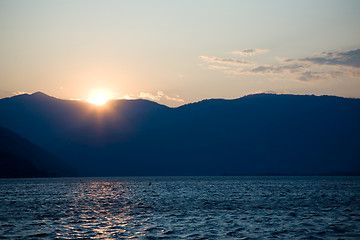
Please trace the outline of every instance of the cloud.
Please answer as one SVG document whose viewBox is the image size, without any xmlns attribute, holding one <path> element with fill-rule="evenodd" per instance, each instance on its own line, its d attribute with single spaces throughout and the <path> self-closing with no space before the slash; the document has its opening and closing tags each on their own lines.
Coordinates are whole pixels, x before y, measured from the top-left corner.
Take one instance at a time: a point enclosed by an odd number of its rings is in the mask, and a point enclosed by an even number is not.
<svg viewBox="0 0 360 240">
<path fill-rule="evenodd" d="M 304 71 L 306 72 L 302 72 L 297 76 L 297 80 L 304 81 L 311 81 L 325 79 L 337 78 L 339 77 L 346 76 L 347 74 L 346 72 L 336 71 L 318 71 L 320 72 L 312 71 Z"/>
<path fill-rule="evenodd" d="M 222 70 L 229 69 L 229 67 L 217 65 L 210 65 L 209 64 L 208 69 L 213 69 Z"/>
<path fill-rule="evenodd" d="M 153 101 L 161 101 L 165 100 L 169 101 L 176 102 L 184 103 L 186 101 L 182 99 L 181 100 L 180 96 L 171 97 L 166 94 L 162 91 L 159 91 L 155 94 L 148 92 L 142 92 L 139 94 L 138 95 L 134 94 L 127 94 L 122 96 L 118 94 L 114 93 L 113 94 L 111 98 L 112 99 L 124 99 L 128 100 L 139 99 L 145 99 Z"/>
<path fill-rule="evenodd" d="M 250 61 L 251 64 L 228 64 L 235 62 L 233 59 L 201 56 L 201 59 L 209 63 L 208 69 L 222 71 L 226 74 L 239 75 L 276 75 L 276 79 L 288 79 L 306 82 L 338 78 L 344 77 L 351 78 L 360 78 L 360 49 L 354 49 L 356 50 L 331 52 L 324 52 L 308 57 L 294 59 L 274 57 L 277 63 L 273 64 L 265 64 L 259 65 Z M 244 49 L 246 50 L 233 52 L 244 56 L 248 56 L 267 51 L 263 49 Z M 221 63 L 224 65 L 216 65 Z M 224 62 L 228 63 L 225 66 Z"/>
<path fill-rule="evenodd" d="M 160 100 L 160 96 L 156 95 L 154 95 L 151 93 L 141 92 L 139 96 L 139 98 L 153 100 L 151 101 L 156 101 Z"/>
<path fill-rule="evenodd" d="M 293 64 L 291 65 L 276 66 L 274 65 L 267 65 L 257 66 L 253 68 L 249 69 L 237 69 L 238 73 L 258 74 L 274 74 L 291 73 L 295 73 L 300 71 L 305 67 L 302 65 L 297 64 Z"/>
<path fill-rule="evenodd" d="M 141 92 L 138 97 L 138 98 L 147 99 L 153 101 L 160 101 L 165 99 L 166 100 L 176 102 L 182 102 L 180 103 L 186 102 L 178 96 L 174 97 L 171 97 L 164 93 L 165 92 L 159 91 L 155 94 L 145 92 Z"/>
<path fill-rule="evenodd" d="M 231 53 L 236 54 L 242 56 L 251 56 L 259 54 L 268 52 L 270 50 L 264 49 L 251 48 L 247 49 L 238 51 L 234 51 Z"/>
<path fill-rule="evenodd" d="M 317 72 L 309 71 L 305 71 L 307 72 L 302 72 L 298 77 L 299 80 L 304 81 L 309 81 L 318 80 L 322 78 L 327 74 L 323 72 Z"/>
<path fill-rule="evenodd" d="M 121 98 L 119 99 L 124 99 L 129 100 L 136 99 L 136 96 L 132 94 L 127 94 L 125 95 Z"/>
<path fill-rule="evenodd" d="M 31 93 L 23 91 L 16 91 L 12 93 L 14 96 L 18 95 L 27 94 L 31 94 Z"/>
<path fill-rule="evenodd" d="M 256 63 L 248 61 L 242 59 L 230 58 L 222 58 L 211 56 L 200 56 L 199 58 L 204 61 L 210 63 L 215 63 L 227 65 L 253 65 Z"/>
<path fill-rule="evenodd" d="M 347 66 L 356 68 L 360 68 L 360 49 L 356 49 L 354 50 L 346 51 L 340 52 L 342 51 L 332 52 L 323 52 L 320 54 L 316 55 L 312 57 L 309 57 L 297 59 L 289 59 L 285 61 L 289 62 L 295 61 L 300 62 L 305 62 L 320 65 L 328 65 L 343 66 Z"/>
<path fill-rule="evenodd" d="M 179 98 L 181 97 L 177 95 L 174 97 L 169 96 L 162 91 L 159 91 L 155 94 L 154 94 L 147 92 L 142 92 L 139 94 L 127 94 L 122 96 L 114 92 L 112 92 L 112 97 L 109 99 L 124 99 L 128 100 L 141 99 L 145 99 L 158 102 L 165 101 L 167 101 L 179 103 L 184 103 L 185 101 L 186 100 Z M 89 99 L 85 99 L 73 98 L 69 100 L 84 101 L 90 102 L 89 101 Z"/>
<path fill-rule="evenodd" d="M 227 71 L 229 73 L 239 75 L 245 74 L 250 75 L 250 74 L 255 75 L 255 74 L 260 75 L 276 75 L 283 76 L 289 78 L 290 74 L 290 79 L 294 79 L 302 81 L 311 81 L 325 79 L 337 78 L 342 76 L 353 77 L 355 76 L 355 73 L 346 71 L 334 70 L 320 71 L 312 70 L 308 65 L 294 64 L 289 65 L 282 65 L 278 66 L 272 65 L 267 65 L 259 66 L 249 69 L 238 69 Z"/>
</svg>

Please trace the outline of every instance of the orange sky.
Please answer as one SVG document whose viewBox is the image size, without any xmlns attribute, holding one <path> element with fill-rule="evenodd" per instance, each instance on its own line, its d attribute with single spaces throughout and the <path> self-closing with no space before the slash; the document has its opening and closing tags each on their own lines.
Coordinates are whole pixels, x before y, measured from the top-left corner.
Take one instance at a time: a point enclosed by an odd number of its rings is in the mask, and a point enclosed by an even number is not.
<svg viewBox="0 0 360 240">
<path fill-rule="evenodd" d="M 88 99 L 93 91 L 103 89 L 111 98 L 146 98 L 171 106 L 176 106 L 207 98 L 236 98 L 250 93 L 267 92 L 321 95 L 325 94 L 349 97 L 360 97 L 360 50 L 360 32 L 358 24 L 360 20 L 360 1 L 333 1 L 188 1 L 108 1 L 82 0 L 78 1 L 2 0 L 0 6 L 0 97 L 10 96 L 17 93 L 41 91 L 53 96 L 66 99 Z"/>
</svg>

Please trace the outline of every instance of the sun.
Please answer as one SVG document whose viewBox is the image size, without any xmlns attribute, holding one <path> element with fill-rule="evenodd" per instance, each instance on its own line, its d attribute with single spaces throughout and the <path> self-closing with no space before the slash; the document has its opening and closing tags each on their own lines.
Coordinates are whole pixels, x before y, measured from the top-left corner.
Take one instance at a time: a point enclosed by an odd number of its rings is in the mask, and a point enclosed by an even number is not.
<svg viewBox="0 0 360 240">
<path fill-rule="evenodd" d="M 107 102 L 110 98 L 110 94 L 107 91 L 103 90 L 93 90 L 89 95 L 89 97 L 88 102 L 95 105 L 101 106 L 107 103 Z"/>
</svg>

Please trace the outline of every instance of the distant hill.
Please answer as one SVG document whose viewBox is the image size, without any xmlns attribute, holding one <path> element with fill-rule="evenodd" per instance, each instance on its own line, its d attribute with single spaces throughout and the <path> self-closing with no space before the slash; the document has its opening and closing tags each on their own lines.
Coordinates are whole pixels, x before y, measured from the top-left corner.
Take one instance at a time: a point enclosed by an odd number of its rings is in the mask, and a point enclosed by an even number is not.
<svg viewBox="0 0 360 240">
<path fill-rule="evenodd" d="M 56 99 L 39 92 L 31 95 L 21 95 L 0 100 L 0 124 L 29 139 L 72 165 L 80 175 L 89 176 L 160 175 L 231 175 L 322 174 L 360 174 L 360 100 L 329 96 L 256 94 L 232 100 L 212 99 L 186 105 L 176 108 L 171 108 L 146 100 L 113 100 L 101 108 L 85 102 Z"/>
<path fill-rule="evenodd" d="M 43 149 L 35 145 L 11 131 L 0 126 L 0 178 L 36 177 L 45 177 L 68 176 L 73 176 L 75 175 L 68 166 L 61 162 L 55 157 Z"/>
<path fill-rule="evenodd" d="M 167 107 L 145 100 L 118 100 L 110 101 L 106 107 L 98 107 L 86 102 L 78 101 L 57 99 L 40 92 L 37 92 L 31 95 L 27 94 L 19 95 L 9 98 L 0 99 L 0 124 L 7 128 L 41 146 L 51 151 L 61 148 L 61 144 L 68 144 L 72 142 L 87 140 L 90 138 L 100 142 L 102 138 L 107 138 L 108 134 L 113 135 L 119 133 L 124 134 L 133 130 L 129 128 L 136 125 L 136 123 L 145 121 L 148 113 L 154 110 Z"/>
</svg>

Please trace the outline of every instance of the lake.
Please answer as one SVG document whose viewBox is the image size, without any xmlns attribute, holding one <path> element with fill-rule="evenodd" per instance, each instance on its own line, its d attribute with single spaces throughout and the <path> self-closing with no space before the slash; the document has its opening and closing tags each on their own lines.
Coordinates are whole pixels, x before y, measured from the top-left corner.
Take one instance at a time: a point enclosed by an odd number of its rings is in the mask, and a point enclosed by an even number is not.
<svg viewBox="0 0 360 240">
<path fill-rule="evenodd" d="M 250 177 L 157 177 L 79 178 L 19 179 L 0 179 L 0 239 L 55 239 L 74 239 L 78 238 L 97 239 L 164 239 L 284 239 L 360 239 L 360 177 Z"/>
</svg>

